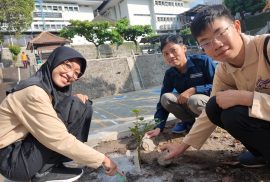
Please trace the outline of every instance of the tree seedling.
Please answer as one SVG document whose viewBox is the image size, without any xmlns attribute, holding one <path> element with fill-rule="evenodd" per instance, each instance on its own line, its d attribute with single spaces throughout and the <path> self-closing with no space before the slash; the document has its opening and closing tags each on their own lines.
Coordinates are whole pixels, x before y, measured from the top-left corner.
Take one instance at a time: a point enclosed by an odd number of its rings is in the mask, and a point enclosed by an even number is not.
<svg viewBox="0 0 270 182">
<path fill-rule="evenodd" d="M 141 148 L 142 150 L 142 144 L 143 138 L 146 132 L 150 131 L 150 130 L 154 129 L 154 127 L 161 122 L 157 119 L 155 119 L 148 121 L 145 120 L 144 117 L 142 117 L 140 116 L 141 110 L 137 109 L 133 109 L 132 112 L 135 114 L 136 120 L 133 127 L 129 127 L 130 133 L 131 131 L 132 136 L 134 136 L 136 140 L 136 146 L 138 154 L 139 164 L 141 159 L 140 152 Z"/>
</svg>

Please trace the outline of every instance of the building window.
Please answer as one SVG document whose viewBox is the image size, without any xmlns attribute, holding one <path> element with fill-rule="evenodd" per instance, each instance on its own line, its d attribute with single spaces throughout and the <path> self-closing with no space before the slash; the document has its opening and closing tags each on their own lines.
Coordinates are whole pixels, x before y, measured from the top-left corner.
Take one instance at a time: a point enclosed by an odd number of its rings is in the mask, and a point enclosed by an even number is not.
<svg viewBox="0 0 270 182">
<path fill-rule="evenodd" d="M 53 10 L 56 11 L 58 11 L 58 7 L 57 6 L 53 6 Z"/>
<path fill-rule="evenodd" d="M 68 11 L 68 7 L 64 6 L 66 7 L 64 7 L 65 11 Z"/>
<path fill-rule="evenodd" d="M 74 11 L 78 11 L 78 7 L 74 7 Z"/>
<path fill-rule="evenodd" d="M 69 7 L 69 11 L 73 11 L 73 7 Z"/>
<path fill-rule="evenodd" d="M 36 10 L 40 10 L 40 6 L 38 5 L 35 6 Z"/>
<path fill-rule="evenodd" d="M 62 11 L 62 6 L 58 6 L 58 10 L 61 11 Z"/>
<path fill-rule="evenodd" d="M 56 25 L 57 29 L 61 29 L 61 25 L 58 24 Z"/>
<path fill-rule="evenodd" d="M 51 29 L 56 29 L 56 25 L 52 24 L 51 27 Z"/>
<path fill-rule="evenodd" d="M 34 29 L 39 29 L 39 27 L 36 23 L 34 26 Z"/>
</svg>

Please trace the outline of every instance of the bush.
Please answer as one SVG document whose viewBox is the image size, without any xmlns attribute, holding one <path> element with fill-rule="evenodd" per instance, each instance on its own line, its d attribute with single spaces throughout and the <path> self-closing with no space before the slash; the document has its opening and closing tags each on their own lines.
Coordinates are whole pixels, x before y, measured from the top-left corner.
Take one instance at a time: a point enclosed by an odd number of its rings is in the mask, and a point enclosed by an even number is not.
<svg viewBox="0 0 270 182">
<path fill-rule="evenodd" d="M 17 45 L 13 45 L 9 46 L 9 49 L 12 54 L 12 55 L 17 56 L 18 56 L 21 51 L 21 47 Z"/>
<path fill-rule="evenodd" d="M 9 49 L 12 54 L 12 59 L 15 63 L 17 61 L 18 55 L 21 51 L 21 47 L 17 45 L 12 45 L 8 47 L 10 48 Z"/>
</svg>

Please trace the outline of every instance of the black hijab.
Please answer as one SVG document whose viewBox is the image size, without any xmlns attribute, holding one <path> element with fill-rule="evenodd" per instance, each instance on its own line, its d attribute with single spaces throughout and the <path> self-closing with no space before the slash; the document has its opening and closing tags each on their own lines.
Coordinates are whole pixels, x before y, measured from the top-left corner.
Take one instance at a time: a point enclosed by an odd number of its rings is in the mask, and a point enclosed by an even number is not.
<svg viewBox="0 0 270 182">
<path fill-rule="evenodd" d="M 52 77 L 52 73 L 53 69 L 64 62 L 64 61 L 77 58 L 76 59 L 80 61 L 80 67 L 82 75 L 84 74 L 86 67 L 86 61 L 84 57 L 78 52 L 73 49 L 68 47 L 63 46 L 55 49 L 50 55 L 47 60 L 34 75 L 29 78 L 28 79 L 21 82 L 9 91 L 6 93 L 8 94 L 25 88 L 34 85 L 36 85 L 40 87 L 45 90 L 48 94 L 52 96 L 53 100 L 52 103 L 54 107 L 66 96 L 72 95 L 71 94 L 72 86 L 70 85 L 61 88 L 57 86 L 53 83 Z"/>
</svg>

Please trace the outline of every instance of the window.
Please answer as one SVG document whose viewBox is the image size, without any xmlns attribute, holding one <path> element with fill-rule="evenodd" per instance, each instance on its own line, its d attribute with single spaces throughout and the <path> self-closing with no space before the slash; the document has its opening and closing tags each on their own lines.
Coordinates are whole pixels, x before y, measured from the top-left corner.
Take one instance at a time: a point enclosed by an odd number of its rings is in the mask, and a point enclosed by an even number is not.
<svg viewBox="0 0 270 182">
<path fill-rule="evenodd" d="M 52 10 L 52 6 L 48 6 L 48 10 Z"/>
<path fill-rule="evenodd" d="M 158 1 L 155 1 L 155 5 L 158 5 Z"/>
<path fill-rule="evenodd" d="M 39 29 L 39 27 L 36 23 L 34 26 L 34 29 Z"/>
<path fill-rule="evenodd" d="M 40 6 L 38 5 L 37 5 L 34 7 L 38 10 L 40 10 Z"/>
<path fill-rule="evenodd" d="M 73 11 L 73 7 L 69 7 L 68 11 L 69 9 L 69 11 Z"/>
<path fill-rule="evenodd" d="M 62 11 L 62 6 L 58 6 L 58 10 L 61 11 Z"/>
<path fill-rule="evenodd" d="M 58 7 L 57 6 L 53 6 L 53 10 L 56 11 L 58 11 Z"/>
<path fill-rule="evenodd" d="M 56 29 L 56 25 L 52 24 L 51 27 L 51 29 Z"/>
<path fill-rule="evenodd" d="M 58 24 L 56 25 L 57 29 L 61 29 L 61 25 Z"/>
<path fill-rule="evenodd" d="M 42 6 L 43 10 L 47 10 L 47 6 Z"/>
<path fill-rule="evenodd" d="M 74 11 L 78 11 L 78 7 L 74 7 Z"/>
<path fill-rule="evenodd" d="M 65 11 L 68 11 L 68 7 L 64 6 L 66 7 L 64 7 Z"/>
</svg>

